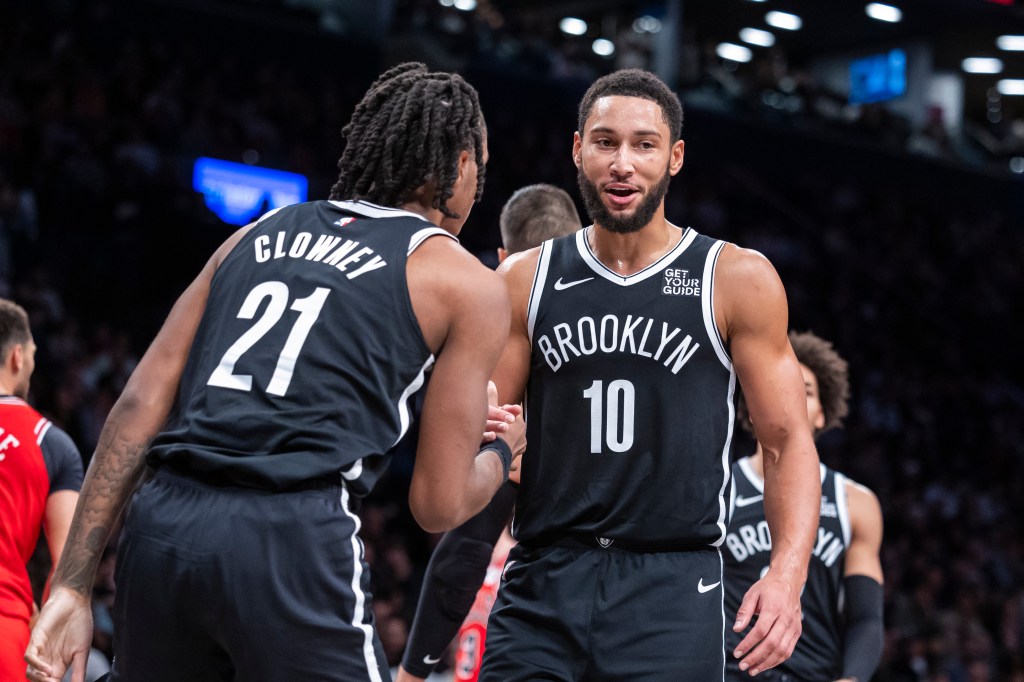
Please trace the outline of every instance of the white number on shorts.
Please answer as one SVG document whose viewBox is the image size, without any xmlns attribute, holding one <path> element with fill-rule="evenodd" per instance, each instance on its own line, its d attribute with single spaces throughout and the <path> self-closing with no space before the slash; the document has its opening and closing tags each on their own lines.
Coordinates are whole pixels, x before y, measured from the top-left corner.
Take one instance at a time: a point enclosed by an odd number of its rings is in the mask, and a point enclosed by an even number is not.
<svg viewBox="0 0 1024 682">
<path fill-rule="evenodd" d="M 249 392 L 252 387 L 252 375 L 233 374 L 235 365 L 241 356 L 260 340 L 283 317 L 290 295 L 287 285 L 282 282 L 270 281 L 256 286 L 245 299 L 237 316 L 240 319 L 253 319 L 264 299 L 270 299 L 262 315 L 226 352 L 208 381 L 208 385 Z M 291 330 L 280 355 L 273 375 L 267 389 L 268 394 L 280 396 L 285 395 L 291 380 L 299 353 L 309 332 L 319 315 L 325 300 L 330 292 L 328 288 L 318 287 L 311 296 L 293 301 L 291 309 L 300 313 Z"/>
<path fill-rule="evenodd" d="M 595 380 L 591 386 L 583 392 L 583 397 L 591 402 L 590 410 L 591 415 L 590 451 L 595 454 L 603 452 L 603 445 L 613 452 L 625 452 L 632 447 L 634 439 L 635 390 L 633 384 L 627 380 L 616 380 L 609 383 L 607 390 L 607 419 L 605 419 L 603 381 Z M 602 424 L 606 425 L 602 439 Z M 620 401 L 622 405 L 620 420 Z"/>
</svg>

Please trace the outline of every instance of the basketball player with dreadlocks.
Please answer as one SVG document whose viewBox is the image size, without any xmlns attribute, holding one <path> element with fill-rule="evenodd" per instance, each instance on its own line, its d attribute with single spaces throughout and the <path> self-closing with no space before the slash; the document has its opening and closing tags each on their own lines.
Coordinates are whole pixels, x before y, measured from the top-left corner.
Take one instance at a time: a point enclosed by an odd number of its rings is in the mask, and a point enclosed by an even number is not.
<svg viewBox="0 0 1024 682">
<path fill-rule="evenodd" d="M 824 465 L 820 466 L 822 491 L 819 526 L 801 602 L 804 617 L 803 632 L 789 660 L 758 677 L 776 682 L 813 682 L 817 681 L 864 682 L 870 680 L 880 660 L 884 641 L 882 571 L 879 555 L 883 526 L 880 507 L 874 493 Z M 734 618 L 748 586 L 759 580 L 769 565 L 772 543 L 765 518 L 764 499 L 764 452 L 759 443 L 755 453 L 733 464 L 731 507 L 724 553 L 725 612 Z M 805 384 L 808 426 L 815 436 L 840 425 L 847 413 L 849 392 L 847 363 L 828 342 L 811 333 L 790 333 L 790 340 L 798 360 Z M 725 679 L 736 682 L 750 678 L 730 662 Z M 738 420 L 745 429 L 753 429 L 744 401 L 740 400 Z M 728 632 L 729 646 L 737 646 L 743 634 Z"/>
<path fill-rule="evenodd" d="M 274 210 L 228 239 L 181 297 L 109 414 L 53 585 L 26 652 L 30 680 L 57 682 L 69 665 L 81 682 L 91 634 L 89 595 L 102 550 L 119 513 L 145 469 L 153 474 L 132 497 L 119 547 L 112 680 L 177 681 L 390 680 L 374 622 L 353 500 L 368 493 L 388 462 L 388 452 L 409 427 L 409 402 L 431 367 L 410 494 L 410 509 L 426 530 L 442 532 L 479 513 L 508 475 L 513 450 L 500 437 L 481 448 L 481 433 L 514 414 L 488 405 L 488 381 L 508 335 L 509 305 L 501 279 L 458 245 L 456 238 L 481 191 L 488 148 L 476 91 L 458 75 L 430 72 L 421 64 L 403 64 L 385 73 L 371 86 L 343 131 L 346 142 L 331 198 Z"/>
</svg>

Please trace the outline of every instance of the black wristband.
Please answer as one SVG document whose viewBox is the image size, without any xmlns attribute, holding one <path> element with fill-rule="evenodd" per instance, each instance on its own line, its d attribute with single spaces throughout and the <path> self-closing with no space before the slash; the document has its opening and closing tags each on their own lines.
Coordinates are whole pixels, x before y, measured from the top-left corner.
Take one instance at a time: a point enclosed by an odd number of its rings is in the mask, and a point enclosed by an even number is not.
<svg viewBox="0 0 1024 682">
<path fill-rule="evenodd" d="M 478 455 L 488 450 L 494 451 L 499 457 L 501 461 L 503 469 L 503 482 L 508 480 L 510 471 L 511 464 L 513 459 L 513 454 L 510 447 L 502 438 L 499 437 L 494 440 L 481 445 Z"/>
</svg>

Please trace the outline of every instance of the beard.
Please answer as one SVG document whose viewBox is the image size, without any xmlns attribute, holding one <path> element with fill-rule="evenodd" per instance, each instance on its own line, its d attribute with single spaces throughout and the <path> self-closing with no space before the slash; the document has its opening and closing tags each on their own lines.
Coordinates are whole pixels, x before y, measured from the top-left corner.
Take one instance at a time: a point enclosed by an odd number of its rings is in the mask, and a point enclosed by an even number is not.
<svg viewBox="0 0 1024 682">
<path fill-rule="evenodd" d="M 623 234 L 637 232 L 651 221 L 667 193 L 671 177 L 667 168 L 662 178 L 653 186 L 648 194 L 630 215 L 618 215 L 611 212 L 602 201 L 598 188 L 585 175 L 582 168 L 578 168 L 578 183 L 583 201 L 588 214 L 593 222 L 612 232 Z"/>
</svg>

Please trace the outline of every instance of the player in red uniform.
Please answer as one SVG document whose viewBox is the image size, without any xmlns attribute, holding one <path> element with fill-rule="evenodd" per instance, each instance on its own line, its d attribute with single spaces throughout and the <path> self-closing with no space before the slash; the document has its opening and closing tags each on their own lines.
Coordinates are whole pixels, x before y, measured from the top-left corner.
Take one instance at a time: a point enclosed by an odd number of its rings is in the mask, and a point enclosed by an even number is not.
<svg viewBox="0 0 1024 682">
<path fill-rule="evenodd" d="M 23 654 L 29 638 L 29 625 L 34 606 L 32 589 L 26 565 L 36 546 L 40 530 L 44 528 L 53 563 L 59 558 L 67 534 L 83 477 L 80 455 L 69 437 L 25 402 L 34 365 L 35 346 L 25 311 L 11 301 L 0 299 L 0 451 L 0 570 L 0 680 L 23 679 L 26 669 Z"/>
</svg>

